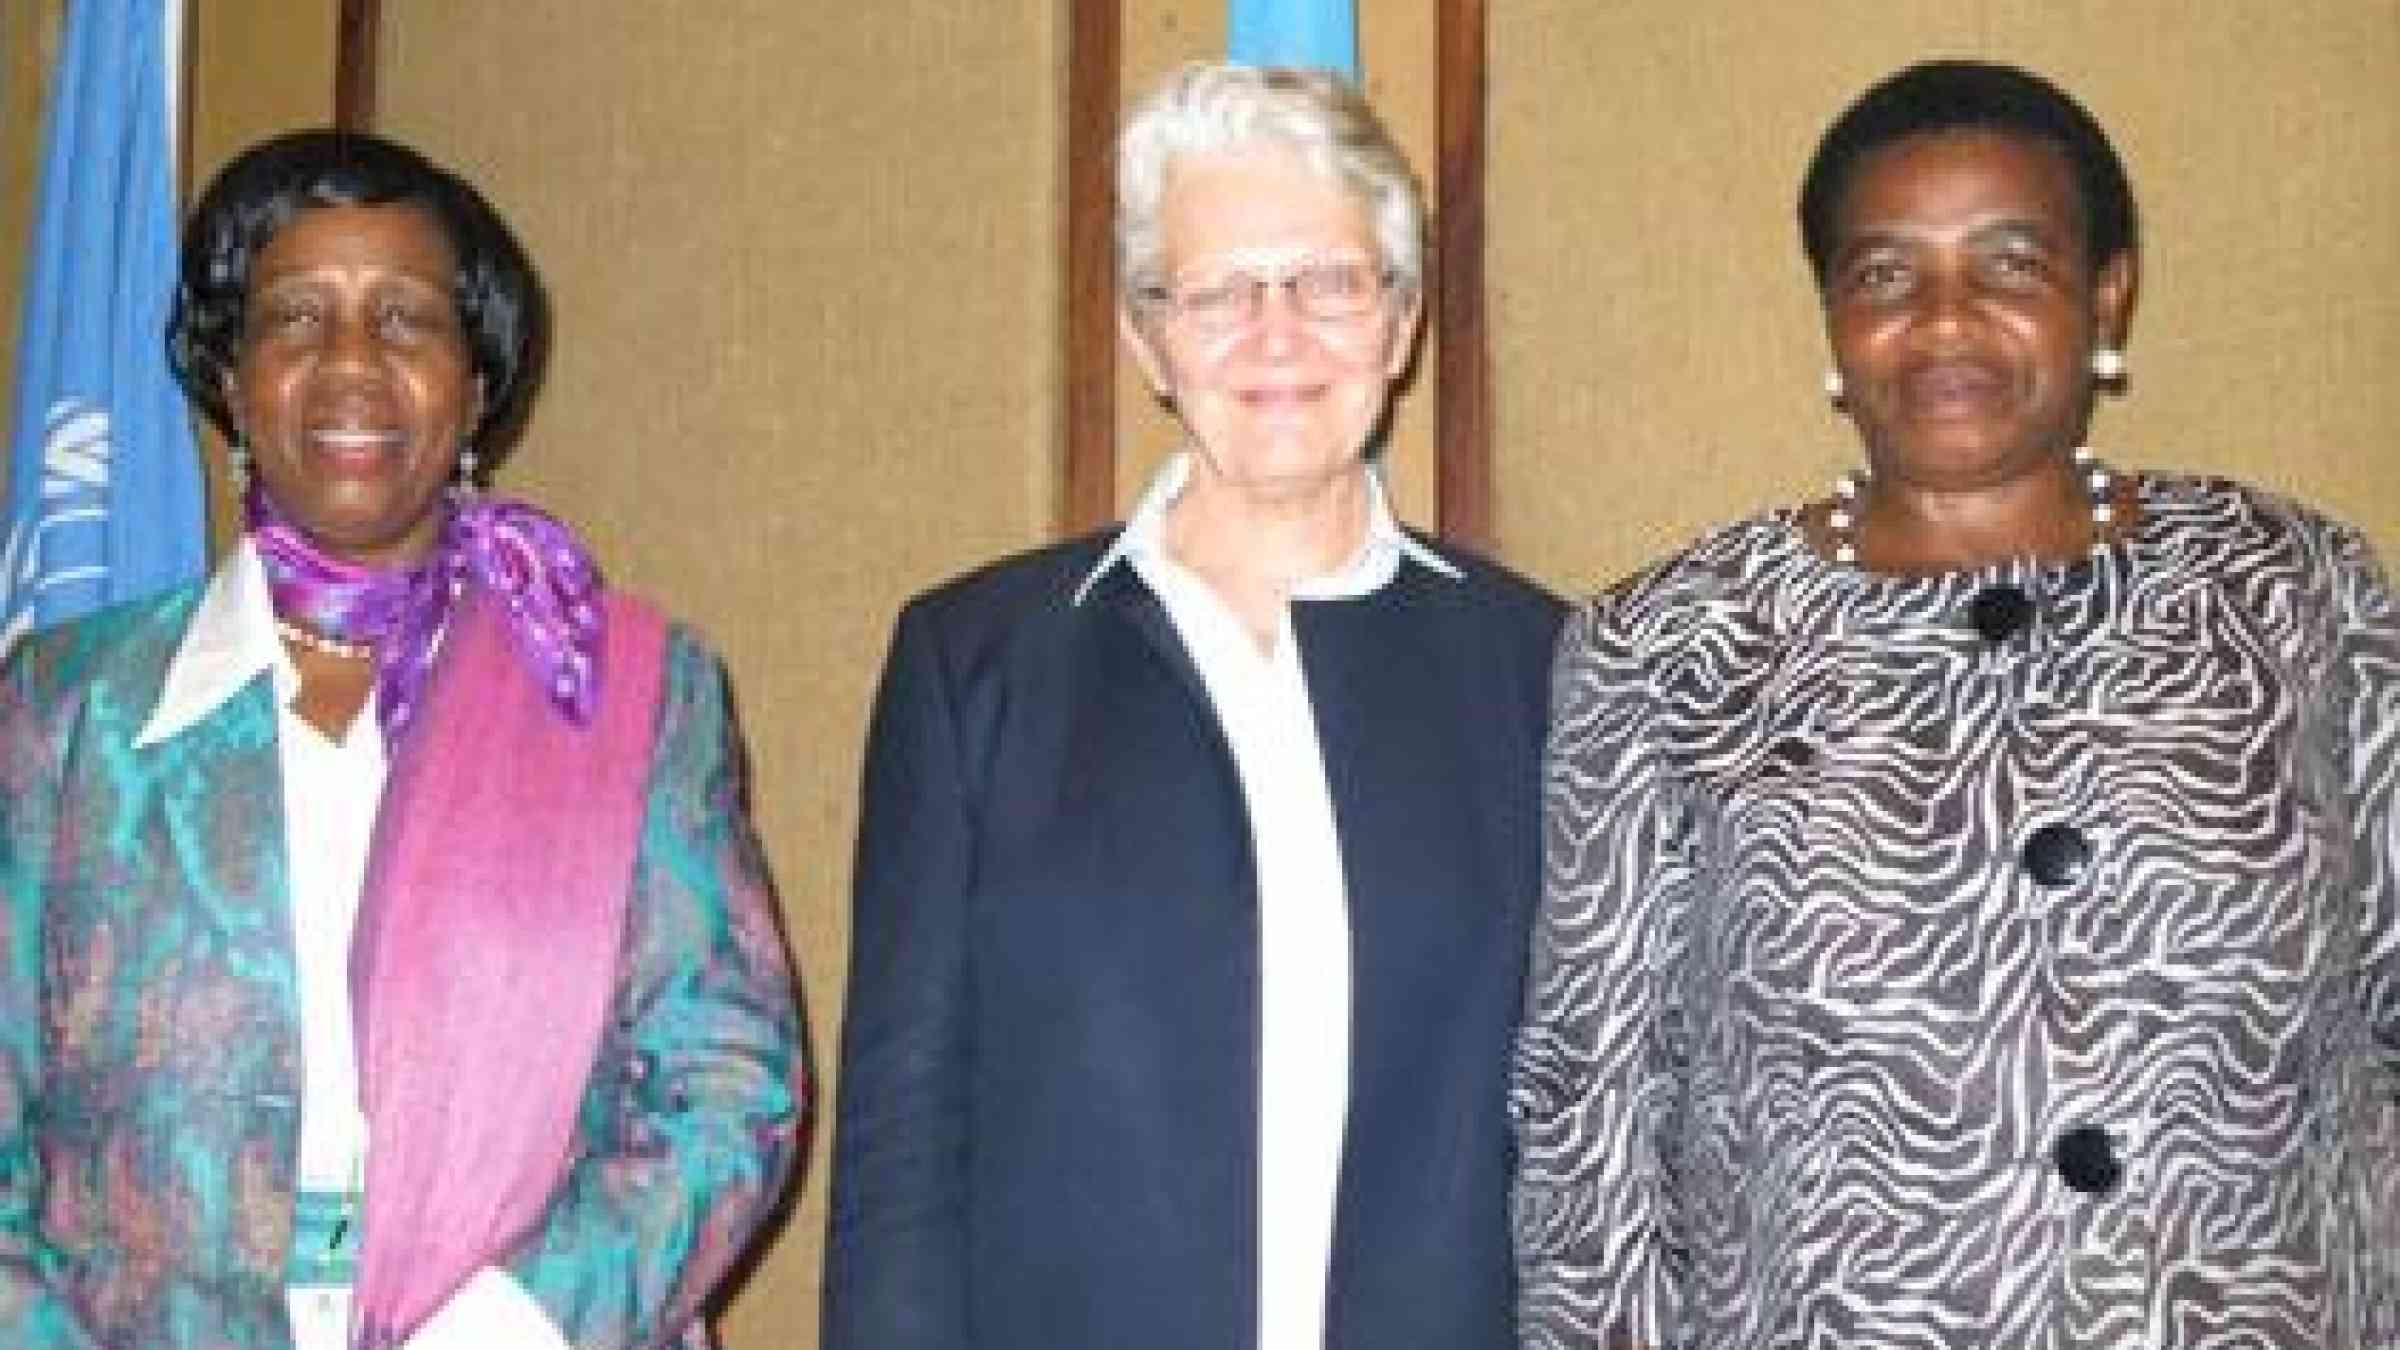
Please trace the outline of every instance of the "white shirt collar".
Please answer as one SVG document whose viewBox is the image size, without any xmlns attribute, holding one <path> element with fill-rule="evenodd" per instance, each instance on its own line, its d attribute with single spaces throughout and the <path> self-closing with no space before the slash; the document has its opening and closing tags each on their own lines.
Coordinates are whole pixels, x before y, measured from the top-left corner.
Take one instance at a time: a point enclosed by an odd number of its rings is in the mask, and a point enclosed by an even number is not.
<svg viewBox="0 0 2400 1350">
<path fill-rule="evenodd" d="M 1376 591 L 1391 580 L 1404 557 L 1455 581 L 1463 577 L 1461 570 L 1400 527 L 1392 512 L 1379 468 L 1362 462 L 1358 470 L 1364 477 L 1368 498 L 1367 528 L 1355 555 L 1332 572 L 1306 581 L 1293 588 L 1296 599 L 1352 599 Z M 1100 579 L 1119 562 L 1164 557 L 1164 516 L 1189 480 L 1192 453 L 1187 450 L 1172 454 L 1155 473 L 1119 535 L 1078 586 L 1071 603 L 1080 605 Z"/>
<path fill-rule="evenodd" d="M 263 566 L 247 537 L 240 539 L 212 576 L 169 667 L 157 703 L 134 743 L 138 749 L 171 739 L 213 713 L 264 671 L 274 675 L 280 701 L 297 688 L 297 674 L 275 630 L 272 605 Z"/>
</svg>

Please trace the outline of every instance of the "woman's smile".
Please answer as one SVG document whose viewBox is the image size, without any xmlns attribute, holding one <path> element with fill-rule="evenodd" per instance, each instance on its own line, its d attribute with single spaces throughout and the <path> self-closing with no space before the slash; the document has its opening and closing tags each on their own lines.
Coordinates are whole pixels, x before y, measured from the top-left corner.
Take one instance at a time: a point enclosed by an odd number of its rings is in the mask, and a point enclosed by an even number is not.
<svg viewBox="0 0 2400 1350">
<path fill-rule="evenodd" d="M 313 208 L 299 213 L 262 249 L 251 279 L 240 356 L 227 396 L 251 450 L 259 480 L 278 508 L 319 545 L 353 561 L 408 564 L 430 549 L 443 518 L 443 493 L 462 445 L 481 416 L 482 394 L 452 294 L 458 266 L 445 236 L 431 215 L 409 206 Z"/>
</svg>

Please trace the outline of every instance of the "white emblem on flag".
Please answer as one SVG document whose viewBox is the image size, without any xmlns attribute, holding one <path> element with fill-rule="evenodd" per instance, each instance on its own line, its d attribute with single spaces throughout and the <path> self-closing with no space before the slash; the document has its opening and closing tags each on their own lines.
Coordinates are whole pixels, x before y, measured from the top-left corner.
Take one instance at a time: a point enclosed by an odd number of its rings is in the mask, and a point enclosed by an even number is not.
<svg viewBox="0 0 2400 1350">
<path fill-rule="evenodd" d="M 105 563 L 44 568 L 44 537 L 53 531 L 106 528 L 106 490 L 112 449 L 107 411 L 86 399 L 68 396 L 53 405 L 46 420 L 40 514 L 13 521 L 0 552 L 0 583 L 7 597 L 5 624 L 0 624 L 0 654 L 4 654 L 32 623 L 34 597 L 40 592 L 58 586 L 93 581 L 106 575 Z"/>
</svg>

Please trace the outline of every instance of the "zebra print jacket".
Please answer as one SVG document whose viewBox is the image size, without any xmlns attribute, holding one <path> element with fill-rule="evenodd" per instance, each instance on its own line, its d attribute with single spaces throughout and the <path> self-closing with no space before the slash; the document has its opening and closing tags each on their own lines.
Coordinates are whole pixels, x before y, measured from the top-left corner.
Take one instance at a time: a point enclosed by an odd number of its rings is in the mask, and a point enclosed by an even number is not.
<svg viewBox="0 0 2400 1350">
<path fill-rule="evenodd" d="M 1786 510 L 1730 527 L 1585 606 L 1562 641 L 1545 775 L 1545 894 L 1510 1090 L 1521 1156 L 1512 1207 L 1526 1347 L 2229 1347 L 2354 1350 L 2400 1344 L 2400 609 L 2359 536 L 2289 503 L 2224 481 L 2154 476 L 2128 534 L 2087 560 L 1915 577 L 1876 576 L 1820 559 Z"/>
</svg>

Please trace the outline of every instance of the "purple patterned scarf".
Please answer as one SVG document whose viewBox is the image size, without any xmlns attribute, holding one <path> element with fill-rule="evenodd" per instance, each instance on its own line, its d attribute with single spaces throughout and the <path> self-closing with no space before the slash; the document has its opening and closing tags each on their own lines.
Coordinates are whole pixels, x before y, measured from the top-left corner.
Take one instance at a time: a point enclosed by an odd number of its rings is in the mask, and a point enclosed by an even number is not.
<svg viewBox="0 0 2400 1350">
<path fill-rule="evenodd" d="M 468 582 L 474 582 L 502 608 L 513 647 L 553 704 L 575 726 L 589 725 L 597 701 L 602 622 L 598 571 L 573 533 L 555 518 L 523 502 L 463 495 L 454 498 L 432 555 L 414 568 L 376 568 L 333 557 L 310 541 L 254 481 L 243 499 L 250 537 L 262 561 L 277 614 L 329 638 L 373 645 L 378 718 L 388 746 L 394 745 L 416 714 L 444 631 Z"/>
</svg>

